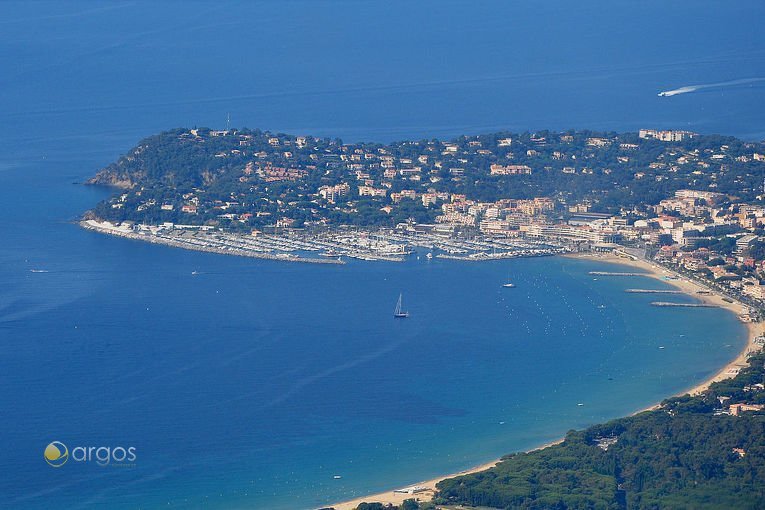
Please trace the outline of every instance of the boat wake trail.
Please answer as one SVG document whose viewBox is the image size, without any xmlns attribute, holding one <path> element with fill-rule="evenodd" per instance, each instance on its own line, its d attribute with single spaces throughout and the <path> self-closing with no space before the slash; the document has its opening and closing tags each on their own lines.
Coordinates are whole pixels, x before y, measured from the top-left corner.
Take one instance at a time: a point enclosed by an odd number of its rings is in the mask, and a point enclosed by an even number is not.
<svg viewBox="0 0 765 510">
<path fill-rule="evenodd" d="M 748 84 L 758 82 L 765 81 L 765 77 L 758 78 L 752 78 L 735 80 L 723 82 L 707 84 L 691 85 L 682 87 L 675 89 L 660 92 L 658 95 L 661 97 L 669 97 L 677 95 L 689 93 L 704 89 L 717 88 Z"/>
<path fill-rule="evenodd" d="M 388 345 L 378 350 L 338 365 L 326 369 L 320 372 L 297 381 L 288 391 L 278 396 L 270 402 L 264 405 L 264 407 L 271 407 L 285 401 L 305 387 L 316 381 L 327 377 L 339 372 L 353 368 L 361 364 L 369 362 L 383 355 L 393 351 L 402 344 L 405 340 L 399 340 Z"/>
</svg>

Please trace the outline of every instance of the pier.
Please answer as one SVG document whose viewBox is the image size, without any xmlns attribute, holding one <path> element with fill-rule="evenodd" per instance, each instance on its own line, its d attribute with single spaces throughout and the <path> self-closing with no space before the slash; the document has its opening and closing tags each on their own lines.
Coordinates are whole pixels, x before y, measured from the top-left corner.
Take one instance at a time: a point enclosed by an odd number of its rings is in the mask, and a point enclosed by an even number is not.
<svg viewBox="0 0 765 510">
<path fill-rule="evenodd" d="M 696 308 L 719 308 L 719 305 L 704 303 L 686 303 L 664 302 L 652 302 L 650 305 L 660 307 L 673 307 Z"/>
<path fill-rule="evenodd" d="M 647 273 L 623 272 L 618 272 L 596 271 L 591 271 L 587 274 L 598 276 L 648 276 Z"/>
<path fill-rule="evenodd" d="M 626 289 L 625 292 L 628 293 L 636 293 L 657 294 L 681 294 L 684 292 L 679 290 L 655 289 Z"/>
</svg>

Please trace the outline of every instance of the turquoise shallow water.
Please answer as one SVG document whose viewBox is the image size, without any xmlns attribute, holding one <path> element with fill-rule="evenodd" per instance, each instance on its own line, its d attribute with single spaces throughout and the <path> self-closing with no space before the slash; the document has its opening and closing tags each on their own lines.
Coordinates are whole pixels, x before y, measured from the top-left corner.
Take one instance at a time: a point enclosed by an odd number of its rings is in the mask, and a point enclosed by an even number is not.
<svg viewBox="0 0 765 510">
<path fill-rule="evenodd" d="M 762 40 L 750 36 L 762 10 L 760 3 L 691 4 L 714 10 L 693 19 L 686 3 L 643 2 L 605 9 L 586 3 L 516 7 L 487 1 L 478 9 L 455 3 L 378 4 L 290 2 L 213 5 L 175 3 L 111 5 L 3 2 L 0 34 L 0 301 L 0 432 L 4 440 L 0 464 L 0 495 L 15 508 L 120 508 L 193 507 L 230 508 L 305 508 L 455 471 L 560 437 L 567 430 L 629 413 L 693 385 L 716 371 L 742 348 L 746 330 L 732 315 L 717 309 L 653 309 L 648 295 L 626 295 L 623 288 L 664 285 L 644 278 L 592 278 L 587 271 L 611 267 L 592 262 L 551 258 L 472 264 L 414 258 L 403 264 L 352 263 L 338 268 L 260 262 L 177 250 L 106 237 L 80 229 L 70 222 L 108 192 L 76 185 L 150 133 L 179 125 L 222 125 L 229 111 L 235 124 L 357 139 L 428 137 L 496 129 L 688 127 L 752 137 L 763 134 L 763 87 L 714 88 L 660 102 L 656 90 L 749 77 L 765 62 Z M 136 466 L 121 468 L 71 462 L 56 470 L 43 462 L 42 450 L 52 439 L 75 445 L 135 446 Z M 395 322 L 390 314 L 400 291 L 413 317 Z M 614 25 L 621 31 L 607 50 L 596 43 L 612 35 Z M 499 287 L 509 276 L 518 286 L 510 291 Z"/>
</svg>

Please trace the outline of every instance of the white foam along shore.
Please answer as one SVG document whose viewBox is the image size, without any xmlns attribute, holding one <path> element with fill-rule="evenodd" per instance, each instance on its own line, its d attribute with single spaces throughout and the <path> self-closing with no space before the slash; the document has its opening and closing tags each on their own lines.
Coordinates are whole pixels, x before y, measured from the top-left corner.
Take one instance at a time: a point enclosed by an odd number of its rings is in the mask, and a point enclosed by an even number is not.
<svg viewBox="0 0 765 510">
<path fill-rule="evenodd" d="M 624 265 L 640 270 L 640 273 L 622 273 L 632 275 L 638 275 L 658 279 L 705 303 L 729 310 L 739 316 L 749 308 L 745 305 L 735 301 L 731 302 L 724 300 L 720 294 L 696 282 L 687 279 L 659 265 L 627 255 L 619 256 L 611 254 L 570 254 L 564 256 L 590 259 Z M 361 502 L 378 502 L 386 504 L 400 505 L 406 499 L 414 498 L 423 501 L 430 501 L 435 493 L 437 483 L 446 479 L 487 470 L 497 465 L 502 459 L 496 459 L 470 469 L 407 485 L 408 492 L 403 489 L 391 490 L 359 497 L 346 501 L 329 505 L 337 510 L 354 510 Z M 747 365 L 747 358 L 750 353 L 762 348 L 755 343 L 755 338 L 763 334 L 763 323 L 747 323 L 748 331 L 748 341 L 743 350 L 732 360 L 713 376 L 681 393 L 694 395 L 702 393 L 714 382 L 734 377 L 740 369 Z M 530 452 L 560 443 L 563 439 L 529 450 Z M 659 403 L 647 408 L 637 410 L 634 414 L 657 408 Z M 673 279 L 667 280 L 670 275 Z"/>
</svg>

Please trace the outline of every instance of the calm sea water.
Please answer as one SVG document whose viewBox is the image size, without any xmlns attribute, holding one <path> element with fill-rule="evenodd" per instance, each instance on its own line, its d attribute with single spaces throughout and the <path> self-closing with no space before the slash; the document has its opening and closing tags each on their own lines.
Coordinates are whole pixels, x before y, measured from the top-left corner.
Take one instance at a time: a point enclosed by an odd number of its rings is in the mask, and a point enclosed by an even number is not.
<svg viewBox="0 0 765 510">
<path fill-rule="evenodd" d="M 0 349 L 0 438 L 0 496 L 14 508 L 111 507 L 306 508 L 457 470 L 559 437 L 568 430 L 628 413 L 689 387 L 711 374 L 742 347 L 746 331 L 731 315 L 719 310 L 674 310 L 649 307 L 650 296 L 624 294 L 626 287 L 663 285 L 645 278 L 594 278 L 586 273 L 609 265 L 553 258 L 471 264 L 413 259 L 404 264 L 352 263 L 341 268 L 262 262 L 151 246 L 83 231 L 70 222 L 108 192 L 75 185 L 150 133 L 181 125 L 224 126 L 227 112 L 235 125 L 375 141 L 508 129 L 680 127 L 760 139 L 765 133 L 764 82 L 712 87 L 662 100 L 657 91 L 757 77 L 765 59 L 758 23 L 765 13 L 761 3 L 637 2 L 610 6 L 588 2 L 508 5 L 501 3 L 282 2 L 210 5 L 201 3 L 0 3 Z M 53 470 L 41 458 L 44 446 L 55 439 L 72 446 L 135 446 L 139 455 L 133 468 L 106 467 L 72 462 Z M 413 318 L 392 321 L 391 310 L 400 291 Z M 510 277 L 517 289 L 499 287 Z"/>
</svg>

